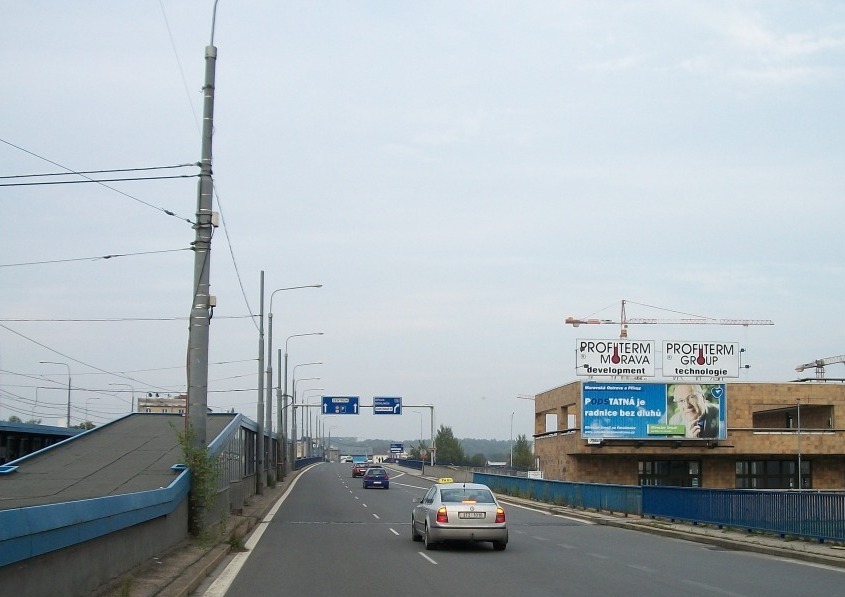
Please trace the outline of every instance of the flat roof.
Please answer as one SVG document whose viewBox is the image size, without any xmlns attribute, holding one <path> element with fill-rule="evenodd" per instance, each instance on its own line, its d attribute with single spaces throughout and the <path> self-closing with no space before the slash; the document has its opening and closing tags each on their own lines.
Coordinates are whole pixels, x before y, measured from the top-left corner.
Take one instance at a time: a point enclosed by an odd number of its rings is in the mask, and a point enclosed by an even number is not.
<svg viewBox="0 0 845 597">
<path fill-rule="evenodd" d="M 171 467 L 184 460 L 177 433 L 184 431 L 185 418 L 179 414 L 133 413 L 113 422 L 81 434 L 7 464 L 19 467 L 15 472 L 0 475 L 0 510 L 58 503 L 152 490 L 168 486 L 177 477 Z M 237 415 L 233 413 L 216 413 L 208 415 L 206 437 L 209 445 Z"/>
</svg>

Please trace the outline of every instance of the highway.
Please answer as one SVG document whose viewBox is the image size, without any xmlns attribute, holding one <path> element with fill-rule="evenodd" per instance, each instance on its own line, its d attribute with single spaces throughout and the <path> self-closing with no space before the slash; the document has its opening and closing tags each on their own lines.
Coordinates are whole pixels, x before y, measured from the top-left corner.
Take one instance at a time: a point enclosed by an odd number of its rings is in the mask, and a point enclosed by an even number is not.
<svg viewBox="0 0 845 597">
<path fill-rule="evenodd" d="M 431 552 L 411 539 L 409 522 L 414 499 L 422 496 L 432 481 L 392 470 L 390 490 L 364 489 L 360 478 L 352 478 L 350 465 L 322 463 L 304 472 L 246 544 L 250 550 L 234 556 L 225 568 L 221 566 L 195 594 L 207 597 L 240 597 L 271 594 L 310 596 L 337 595 L 359 597 L 374 595 L 558 595 L 743 596 L 845 595 L 845 570 L 746 552 L 724 550 L 716 547 L 582 521 L 506 504 L 511 539 L 505 552 L 494 552 L 490 544 L 440 546 Z"/>
</svg>

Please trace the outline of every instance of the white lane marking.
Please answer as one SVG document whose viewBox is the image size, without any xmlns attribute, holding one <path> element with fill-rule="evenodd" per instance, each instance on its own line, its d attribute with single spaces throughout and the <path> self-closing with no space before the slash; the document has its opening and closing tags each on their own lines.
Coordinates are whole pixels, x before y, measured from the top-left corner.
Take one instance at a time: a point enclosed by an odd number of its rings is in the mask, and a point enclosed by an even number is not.
<svg viewBox="0 0 845 597">
<path fill-rule="evenodd" d="M 687 579 L 680 579 L 681 582 L 687 584 L 712 592 L 723 595 L 726 595 L 734 597 L 743 597 L 743 594 L 732 592 L 734 591 L 725 590 L 709 584 L 701 583 Z"/>
<path fill-rule="evenodd" d="M 373 513 L 373 515 L 376 519 L 380 519 L 380 518 L 377 514 Z"/>
<path fill-rule="evenodd" d="M 224 597 L 231 585 L 267 528 L 267 523 L 271 521 L 298 481 L 317 464 L 314 464 L 306 468 L 293 480 L 288 488 L 250 536 L 245 545 L 246 551 L 237 553 L 219 576 L 209 587 L 202 597 Z"/>
<path fill-rule="evenodd" d="M 549 539 L 543 537 L 537 536 L 533 536 L 534 539 L 540 541 L 548 541 Z"/>
<path fill-rule="evenodd" d="M 586 555 L 600 559 L 609 559 L 609 556 L 602 554 L 588 552 Z"/>
<path fill-rule="evenodd" d="M 557 546 L 566 549 L 575 549 L 574 545 L 558 543 Z"/>
<path fill-rule="evenodd" d="M 654 569 L 646 566 L 639 565 L 629 564 L 627 566 L 634 569 L 651 574 L 658 572 Z"/>
<path fill-rule="evenodd" d="M 437 562 L 423 552 L 418 552 L 419 554 L 420 555 L 431 563 L 431 564 L 435 565 L 439 564 Z"/>
<path fill-rule="evenodd" d="M 503 498 L 501 501 L 509 507 L 519 508 L 529 510 L 541 514 L 558 518 L 562 518 L 571 521 L 580 523 L 586 525 L 593 525 L 598 523 L 577 518 L 555 513 L 552 513 L 532 507 L 514 503 L 512 502 L 508 502 Z"/>
<path fill-rule="evenodd" d="M 362 502 L 362 506 L 366 508 L 368 507 L 367 504 L 363 503 Z"/>
<path fill-rule="evenodd" d="M 388 529 L 394 534 L 398 536 L 401 534 L 394 529 L 392 528 Z"/>
</svg>

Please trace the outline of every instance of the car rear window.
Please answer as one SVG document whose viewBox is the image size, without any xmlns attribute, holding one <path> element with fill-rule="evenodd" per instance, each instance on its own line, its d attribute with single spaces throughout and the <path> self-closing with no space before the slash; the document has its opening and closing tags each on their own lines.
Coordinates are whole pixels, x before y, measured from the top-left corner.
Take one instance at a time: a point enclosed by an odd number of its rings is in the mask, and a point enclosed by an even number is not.
<svg viewBox="0 0 845 597">
<path fill-rule="evenodd" d="M 456 489 L 441 489 L 441 501 L 448 503 L 474 502 L 477 503 L 494 503 L 495 499 L 490 491 L 486 489 L 454 488 Z"/>
</svg>

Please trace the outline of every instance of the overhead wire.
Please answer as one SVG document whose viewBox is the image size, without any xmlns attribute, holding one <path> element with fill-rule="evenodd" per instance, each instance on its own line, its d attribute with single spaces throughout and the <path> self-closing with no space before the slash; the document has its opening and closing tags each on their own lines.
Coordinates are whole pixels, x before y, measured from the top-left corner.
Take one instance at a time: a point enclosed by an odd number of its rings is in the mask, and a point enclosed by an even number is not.
<svg viewBox="0 0 845 597">
<path fill-rule="evenodd" d="M 192 250 L 190 246 L 185 248 L 128 253 L 118 254 L 113 254 L 91 257 L 83 257 L 62 259 L 15 263 L 7 264 L 0 264 L 0 268 L 38 265 L 62 263 L 81 261 L 91 261 L 106 260 L 116 258 L 168 253 L 175 252 L 188 251 Z"/>
<path fill-rule="evenodd" d="M 157 206 L 102 182 L 97 182 L 102 186 L 141 204 L 161 212 L 169 216 L 179 218 L 192 225 L 195 223 L 189 218 L 180 217 L 174 212 Z M 60 168 L 76 175 L 91 179 L 88 176 L 38 154 L 32 151 L 17 145 L 5 139 L 0 138 L 0 142 Z"/>
</svg>

